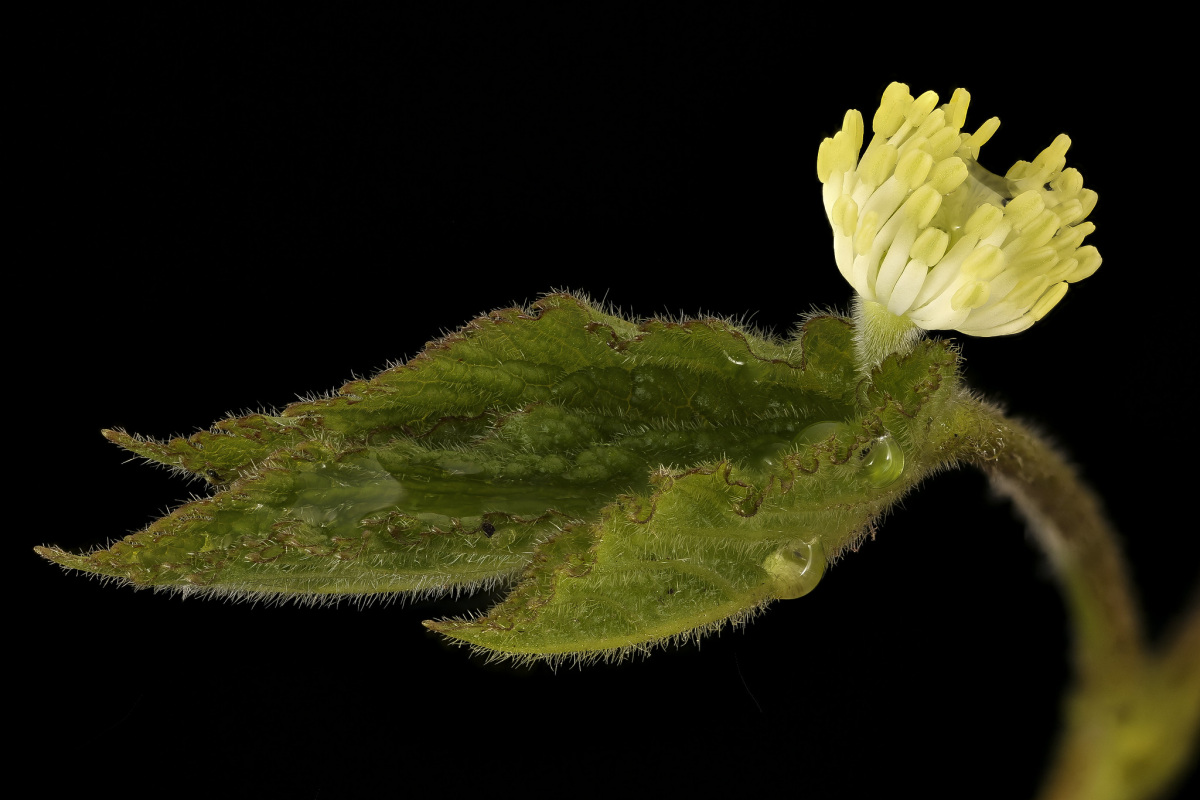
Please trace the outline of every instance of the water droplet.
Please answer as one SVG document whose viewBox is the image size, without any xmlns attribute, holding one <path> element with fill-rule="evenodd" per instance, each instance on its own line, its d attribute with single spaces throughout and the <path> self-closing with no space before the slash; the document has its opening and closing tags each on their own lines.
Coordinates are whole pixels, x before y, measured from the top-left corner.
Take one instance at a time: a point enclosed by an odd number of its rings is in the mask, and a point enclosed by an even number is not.
<svg viewBox="0 0 1200 800">
<path fill-rule="evenodd" d="M 844 423 L 835 421 L 822 421 L 807 426 L 796 436 L 794 441 L 798 444 L 816 444 L 821 443 L 839 434 L 848 427 Z"/>
<path fill-rule="evenodd" d="M 747 462 L 749 466 L 759 469 L 769 469 L 779 466 L 782 462 L 783 458 L 794 446 L 788 441 L 768 441 L 752 449 L 748 456 Z"/>
<path fill-rule="evenodd" d="M 895 482 L 902 475 L 905 457 L 901 447 L 889 433 L 875 439 L 862 461 L 863 474 L 872 486 L 879 488 L 885 487 Z"/>
<path fill-rule="evenodd" d="M 826 559 L 819 537 L 809 542 L 799 541 L 791 542 L 770 555 L 763 563 L 763 567 L 770 577 L 772 585 L 772 594 L 778 599 L 794 599 L 809 593 L 820 581 L 826 569 Z"/>
</svg>

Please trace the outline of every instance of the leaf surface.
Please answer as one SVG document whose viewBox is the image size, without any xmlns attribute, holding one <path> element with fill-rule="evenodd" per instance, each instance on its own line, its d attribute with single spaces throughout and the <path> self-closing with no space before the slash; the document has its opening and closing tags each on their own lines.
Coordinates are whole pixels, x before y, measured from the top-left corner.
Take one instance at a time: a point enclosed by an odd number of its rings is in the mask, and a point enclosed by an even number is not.
<svg viewBox="0 0 1200 800">
<path fill-rule="evenodd" d="M 197 593 L 310 600 L 404 592 L 437 593 L 512 583 L 511 595 L 482 618 L 433 622 L 430 626 L 464 642 L 514 656 L 611 655 L 745 619 L 776 596 L 791 596 L 792 575 L 779 573 L 780 558 L 813 544 L 823 560 L 854 546 L 877 515 L 931 469 L 954 457 L 954 439 L 931 421 L 956 392 L 957 355 L 941 342 L 924 342 L 905 358 L 891 357 L 866 379 L 854 369 L 852 326 L 840 316 L 811 317 L 788 341 L 763 338 L 723 320 L 628 322 L 570 295 L 549 295 L 530 308 L 492 312 L 430 346 L 412 361 L 347 385 L 332 397 L 293 404 L 278 414 L 231 418 L 191 437 L 156 443 L 116 431 L 105 434 L 141 456 L 208 478 L 218 489 L 104 550 L 78 556 L 47 547 L 39 551 L 58 564 L 133 583 Z M 906 464 L 896 475 L 879 473 L 879 454 L 897 449 Z"/>
</svg>

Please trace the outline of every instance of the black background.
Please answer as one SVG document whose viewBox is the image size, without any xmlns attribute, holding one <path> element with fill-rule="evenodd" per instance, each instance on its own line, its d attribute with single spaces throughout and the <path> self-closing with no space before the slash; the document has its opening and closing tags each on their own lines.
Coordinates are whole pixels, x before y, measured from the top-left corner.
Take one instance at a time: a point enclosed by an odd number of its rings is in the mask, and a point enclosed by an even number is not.
<svg viewBox="0 0 1200 800">
<path fill-rule="evenodd" d="M 108 587 L 42 563 L 28 548 L 43 543 L 81 550 L 139 528 L 201 487 L 133 462 L 97 435 L 106 426 L 160 437 L 197 430 L 230 411 L 279 406 L 416 354 L 427 340 L 489 309 L 528 301 L 555 287 L 580 290 L 638 316 L 702 312 L 741 317 L 782 335 L 811 307 L 845 307 L 851 293 L 835 270 L 815 172 L 816 148 L 852 105 L 869 117 L 889 80 L 948 95 L 959 84 L 973 92 L 969 127 L 997 114 L 1004 123 L 981 157 L 995 172 L 1033 156 L 1063 130 L 1075 140 L 1067 159 L 1101 195 L 1093 238 L 1106 263 L 1033 329 L 1015 337 L 962 340 L 969 383 L 1058 440 L 1101 494 L 1125 541 L 1153 634 L 1159 635 L 1196 583 L 1200 551 L 1185 500 L 1192 491 L 1194 432 L 1181 428 L 1182 374 L 1195 366 L 1184 270 L 1185 180 L 1175 179 L 1170 131 L 1177 79 L 1101 44 L 1047 44 L 1049 65 L 979 43 L 894 30 L 834 31 L 832 22 L 788 15 L 609 11 L 594 16 L 463 12 L 389 18 L 305 12 L 94 19 L 48 47 L 45 88 L 29 117 L 39 182 L 34 215 L 50 225 L 28 270 L 44 289 L 29 304 L 54 333 L 37 337 L 17 434 L 37 433 L 30 476 L 53 494 L 19 529 L 21 684 L 38 706 L 29 737 L 45 780 L 68 790 L 106 783 L 132 795 L 161 791 L 331 798 L 417 791 L 681 791 L 694 782 L 753 795 L 776 790 L 807 797 L 862 797 L 909 789 L 930 796 L 1029 797 L 1048 756 L 1069 671 L 1062 604 L 1024 530 L 973 471 L 941 475 L 909 498 L 859 553 L 835 566 L 812 596 L 777 605 L 748 628 L 622 665 L 552 670 L 491 665 L 426 633 L 419 620 L 486 604 L 487 599 L 334 608 L 251 607 Z"/>
</svg>

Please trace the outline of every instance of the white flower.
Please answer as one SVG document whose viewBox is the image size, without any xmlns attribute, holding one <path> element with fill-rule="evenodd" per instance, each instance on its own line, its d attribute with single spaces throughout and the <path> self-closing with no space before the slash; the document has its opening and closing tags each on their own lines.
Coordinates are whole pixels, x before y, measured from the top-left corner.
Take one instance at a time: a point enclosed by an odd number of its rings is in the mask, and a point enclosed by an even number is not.
<svg viewBox="0 0 1200 800">
<path fill-rule="evenodd" d="M 823 142 L 818 153 L 818 175 L 823 184 L 824 204 L 834 232 L 835 257 L 839 270 L 866 303 L 875 303 L 925 329 L 952 329 L 976 336 L 1011 334 L 1028 328 L 1059 302 L 1070 284 L 1091 276 L 1102 262 L 1096 248 L 1080 244 L 1095 226 L 1084 220 L 1096 204 L 1096 192 L 1083 188 L 1079 171 L 1063 168 L 1070 139 L 1062 134 L 1031 162 L 1017 162 L 1003 179 L 986 171 L 976 161 L 980 148 L 995 133 L 1000 121 L 992 117 L 973 134 L 961 133 L 970 97 L 963 88 L 955 91 L 949 103 L 937 108 L 938 95 L 929 91 L 914 100 L 905 84 L 891 83 L 871 124 L 875 134 L 860 158 L 864 129 L 862 115 L 854 109 L 846 113 L 842 130 Z"/>
</svg>

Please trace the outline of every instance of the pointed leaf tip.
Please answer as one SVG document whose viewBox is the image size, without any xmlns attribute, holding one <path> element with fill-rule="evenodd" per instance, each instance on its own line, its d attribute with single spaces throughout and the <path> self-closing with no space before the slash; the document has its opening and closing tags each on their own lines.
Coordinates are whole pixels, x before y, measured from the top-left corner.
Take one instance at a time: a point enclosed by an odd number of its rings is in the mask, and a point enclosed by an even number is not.
<svg viewBox="0 0 1200 800">
<path fill-rule="evenodd" d="M 51 546 L 35 546 L 33 549 L 35 553 L 50 562 L 65 568 L 78 569 L 85 569 L 86 556 L 73 555 L 57 547 Z"/>
</svg>

